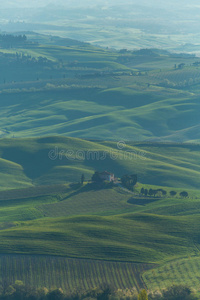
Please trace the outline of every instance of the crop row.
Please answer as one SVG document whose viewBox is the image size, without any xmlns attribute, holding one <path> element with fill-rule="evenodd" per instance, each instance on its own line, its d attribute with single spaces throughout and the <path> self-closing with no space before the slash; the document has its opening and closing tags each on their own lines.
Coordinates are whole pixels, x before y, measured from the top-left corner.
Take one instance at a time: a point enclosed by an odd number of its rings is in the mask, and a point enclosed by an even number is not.
<svg viewBox="0 0 200 300">
<path fill-rule="evenodd" d="M 191 257 L 187 259 L 183 259 L 171 262 L 157 268 L 144 272 L 143 276 L 142 276 L 145 283 L 148 288 L 154 290 L 160 290 L 168 287 L 174 284 L 185 284 L 195 289 L 199 288 L 200 268 L 200 257 L 196 257 L 192 258 Z"/>
<path fill-rule="evenodd" d="M 160 80 L 168 79 L 170 81 L 176 83 L 186 80 L 199 78 L 200 76 L 200 70 L 197 70 L 193 68 L 184 70 L 177 70 L 165 72 L 157 73 L 152 73 L 151 76 L 156 78 Z"/>
<path fill-rule="evenodd" d="M 66 291 L 73 291 L 76 289 L 82 289 L 86 290 L 90 288 L 98 286 L 104 283 L 109 283 L 116 288 L 130 288 L 134 287 L 138 290 L 143 287 L 143 282 L 140 274 L 151 267 L 149 265 L 129 263 L 98 261 L 83 259 L 76 259 L 60 257 L 44 256 L 16 255 L 0 255 L 0 273 L 1 281 L 8 284 L 12 284 L 16 280 L 20 280 L 29 285 L 29 286 L 40 287 L 44 286 L 48 288 L 53 288 L 60 287 Z"/>
</svg>

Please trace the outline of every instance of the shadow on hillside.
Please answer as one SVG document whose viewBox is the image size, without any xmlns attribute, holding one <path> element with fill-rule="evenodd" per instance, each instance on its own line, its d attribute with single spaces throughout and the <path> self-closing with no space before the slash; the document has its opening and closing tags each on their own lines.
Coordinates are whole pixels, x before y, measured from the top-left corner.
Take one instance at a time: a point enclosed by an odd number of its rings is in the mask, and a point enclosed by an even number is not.
<svg viewBox="0 0 200 300">
<path fill-rule="evenodd" d="M 0 224 L 0 230 L 3 230 L 11 228 L 16 226 L 16 224 L 12 222 L 4 222 Z"/>
<path fill-rule="evenodd" d="M 161 200 L 161 198 L 130 198 L 127 202 L 130 204 L 139 205 L 143 205 L 143 206 L 150 203 L 154 203 L 153 202 Z"/>
<path fill-rule="evenodd" d="M 112 189 L 113 187 L 113 185 L 109 183 L 103 184 L 105 183 L 91 183 L 93 182 L 86 184 L 85 186 L 81 186 L 79 183 L 75 184 L 71 184 L 70 186 L 74 191 L 62 200 L 63 201 L 68 199 L 72 197 L 73 196 L 75 196 L 84 192 L 95 191 L 103 190 L 108 189 Z"/>
</svg>

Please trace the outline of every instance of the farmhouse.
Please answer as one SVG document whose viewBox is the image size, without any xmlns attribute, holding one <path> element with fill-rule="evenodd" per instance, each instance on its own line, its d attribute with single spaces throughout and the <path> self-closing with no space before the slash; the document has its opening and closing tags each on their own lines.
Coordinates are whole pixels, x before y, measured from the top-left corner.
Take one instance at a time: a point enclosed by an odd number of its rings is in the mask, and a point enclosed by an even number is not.
<svg viewBox="0 0 200 300">
<path fill-rule="evenodd" d="M 100 171 L 99 176 L 101 180 L 109 181 L 110 182 L 115 180 L 114 174 L 112 173 L 110 173 L 106 171 L 102 172 L 101 173 Z"/>
</svg>

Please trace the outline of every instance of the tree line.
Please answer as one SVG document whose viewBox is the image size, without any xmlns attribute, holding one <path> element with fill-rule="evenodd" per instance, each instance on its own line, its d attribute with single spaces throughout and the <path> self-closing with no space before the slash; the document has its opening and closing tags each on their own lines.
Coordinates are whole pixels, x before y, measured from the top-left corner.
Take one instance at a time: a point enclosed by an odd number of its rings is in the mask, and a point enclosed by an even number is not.
<svg viewBox="0 0 200 300">
<path fill-rule="evenodd" d="M 0 35 L 0 46 L 6 48 L 11 48 L 15 46 L 22 45 L 26 43 L 27 39 L 26 35 L 18 35 L 14 36 L 16 35 L 6 34 L 2 34 L 4 35 Z"/>
<path fill-rule="evenodd" d="M 145 196 L 152 196 L 156 197 L 156 196 L 160 197 L 161 196 L 165 196 L 167 195 L 167 191 L 166 191 L 162 189 L 146 189 L 142 187 L 140 191 L 141 194 Z M 179 196 L 183 198 L 185 198 L 189 196 L 188 192 L 184 191 L 183 191 L 179 193 Z M 170 191 L 169 193 L 171 197 L 173 197 L 177 195 L 177 192 L 175 191 Z"/>
<path fill-rule="evenodd" d="M 149 292 L 144 289 L 138 292 L 135 288 L 128 289 L 115 289 L 108 284 L 103 284 L 99 287 L 92 288 L 88 290 L 79 290 L 78 288 L 73 292 L 66 293 L 60 288 L 49 290 L 45 287 L 39 288 L 30 287 L 26 285 L 21 281 L 17 281 L 11 285 L 5 284 L 1 284 L 0 300 L 87 300 L 151 300 L 196 300 L 198 299 L 194 294 L 190 288 L 184 285 L 174 285 L 168 288 L 161 291 Z"/>
<path fill-rule="evenodd" d="M 0 53 L 0 60 L 1 66 L 6 64 L 6 65 L 10 64 L 9 65 L 18 63 L 23 64 L 27 64 L 31 65 L 36 64 L 40 66 L 49 66 L 58 65 L 56 66 L 60 67 L 60 65 L 53 62 L 45 57 L 40 56 L 38 57 L 32 57 L 31 55 L 22 53 L 20 52 L 16 52 L 15 54 L 5 53 Z"/>
</svg>

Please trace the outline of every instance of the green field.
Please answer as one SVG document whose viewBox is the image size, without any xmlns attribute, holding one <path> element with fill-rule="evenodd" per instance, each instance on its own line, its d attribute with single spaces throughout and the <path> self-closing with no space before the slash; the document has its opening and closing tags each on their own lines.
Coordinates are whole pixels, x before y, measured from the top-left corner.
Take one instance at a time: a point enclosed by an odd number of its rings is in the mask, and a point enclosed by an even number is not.
<svg viewBox="0 0 200 300">
<path fill-rule="evenodd" d="M 57 137 L 52 137 L 21 139 L 14 138 L 10 139 L 1 139 L 0 144 L 0 168 L 1 190 L 30 187 L 41 185 L 46 185 L 63 184 L 67 182 L 79 182 L 82 173 L 85 174 L 86 180 L 90 180 L 95 170 L 103 171 L 106 170 L 114 172 L 118 178 L 127 173 L 134 173 L 138 174 L 138 180 L 142 183 L 180 188 L 199 189 L 199 183 L 200 172 L 199 163 L 199 145 L 191 144 L 164 144 L 142 143 L 127 143 L 127 144 L 115 142 L 89 141 L 75 138 Z"/>
<path fill-rule="evenodd" d="M 0 268 L 1 272 L 0 277 L 2 281 L 12 284 L 17 280 L 19 280 L 30 286 L 36 288 L 41 287 L 45 287 L 49 289 L 61 287 L 66 292 L 74 292 L 78 287 L 78 290 L 88 290 L 96 287 L 102 284 L 107 283 L 111 284 L 114 288 L 118 289 L 133 288 L 133 287 L 139 290 L 145 286 L 141 278 L 140 273 L 152 267 L 151 265 L 127 263 L 109 262 L 80 259 L 73 259 L 58 257 L 52 257 L 16 255 L 0 255 Z"/>
<path fill-rule="evenodd" d="M 200 74 L 197 57 L 172 54 L 163 50 L 129 51 L 125 53 L 94 47 L 89 44 L 59 39 L 53 42 L 47 37 L 38 35 L 39 44 L 29 43 L 22 47 L 0 49 L 0 66 L 4 71 L 0 76 L 0 136 L 21 138 L 54 135 L 70 136 L 87 139 L 119 140 L 136 141 L 199 142 L 199 90 Z M 185 63 L 184 68 L 178 66 Z"/>
<path fill-rule="evenodd" d="M 35 286 L 44 285 L 48 287 L 53 286 L 73 291 L 77 285 L 83 289 L 97 286 L 109 278 L 109 282 L 117 288 L 134 287 L 138 289 L 144 286 L 151 290 L 158 290 L 175 283 L 181 283 L 183 270 L 188 270 L 183 280 L 189 285 L 198 290 L 197 280 L 193 279 L 198 277 L 199 235 L 200 194 L 199 189 L 199 146 L 191 144 L 132 143 L 120 144 L 113 142 L 88 141 L 74 138 L 54 137 L 44 138 L 12 139 L 2 139 L 0 148 L 2 159 L 1 175 L 4 180 L 0 194 L 0 231 L 2 262 L 1 261 L 2 275 L 5 269 L 17 270 L 2 278 L 13 282 L 18 279 L 24 282 L 30 282 Z M 135 188 L 134 195 L 118 187 L 98 189 L 89 182 L 81 186 L 75 183 L 79 181 L 83 172 L 89 180 L 95 169 L 115 171 L 118 176 L 128 173 L 138 172 L 140 182 Z M 82 154 L 92 150 L 90 153 L 117 153 L 117 159 L 95 160 L 80 159 L 77 153 Z M 141 197 L 139 193 L 141 188 L 164 188 L 167 192 L 167 197 Z M 189 193 L 189 197 L 184 199 L 178 196 L 183 189 Z M 159 267 L 152 266 L 152 270 L 145 272 L 145 264 L 155 264 Z M 58 146 L 58 157 L 48 156 L 51 150 L 55 151 Z M 177 196 L 170 198 L 169 191 L 176 190 Z M 128 150 L 140 156 L 127 157 Z M 22 174 L 26 180 L 21 182 L 23 188 L 19 189 Z M 66 154 L 67 149 L 73 151 L 67 159 Z M 9 179 L 10 175 L 15 180 L 16 186 Z M 36 255 L 24 257 L 15 254 Z M 47 275 L 49 267 L 52 271 L 51 276 Z M 70 177 L 74 184 L 67 183 Z M 31 182 L 26 189 L 27 179 Z M 145 151 L 145 156 L 141 155 L 141 151 Z M 13 172 L 14 166 L 19 172 Z M 197 267 L 193 273 L 194 263 Z M 143 281 L 139 281 L 142 275 Z M 123 145 L 123 149 L 118 149 Z M 10 255 L 5 257 L 5 253 Z"/>
<path fill-rule="evenodd" d="M 184 278 L 185 282 L 194 288 L 198 289 L 197 280 L 191 278 L 198 278 L 199 236 L 199 229 L 200 195 L 199 190 L 186 189 L 189 193 L 189 198 L 183 199 L 177 196 L 172 199 L 169 195 L 170 187 L 162 187 L 168 192 L 165 198 L 141 197 L 137 194 L 142 186 L 146 188 L 158 188 L 160 187 L 146 184 L 138 184 L 135 189 L 135 196 L 119 187 L 102 189 L 96 189 L 90 183 L 83 186 L 64 184 L 66 185 L 41 186 L 0 192 L 0 208 L 1 272 L 2 280 L 12 283 L 17 279 L 35 286 L 61 287 L 66 291 L 74 291 L 78 285 L 80 289 L 86 289 L 97 286 L 106 281 L 110 283 L 117 288 L 140 288 L 145 287 L 151 290 L 158 290 L 175 283 L 182 283 L 182 271 L 188 270 L 188 274 Z M 172 188 L 179 193 L 182 188 Z M 153 269 L 146 272 L 146 268 Z M 193 273 L 194 263 L 196 269 Z"/>
<path fill-rule="evenodd" d="M 79 188 L 63 186 L 58 186 L 60 193 L 56 192 L 56 187 L 47 193 L 48 188 L 35 197 L 30 195 L 30 188 L 26 193 L 26 189 L 14 197 L 8 194 L 7 199 L 1 201 L 1 229 L 0 233 L 1 241 L 1 253 L 13 253 L 38 254 L 58 255 L 106 260 L 127 261 L 141 263 L 160 263 L 187 255 L 198 254 L 199 206 L 199 191 L 193 191 L 190 198 L 185 200 L 178 197 L 172 198 L 168 197 L 160 198 L 134 196 L 118 187 L 108 189 L 94 190 L 92 186 Z M 6 192 L 1 192 L 0 196 L 5 198 Z M 33 196 L 36 191 L 32 190 Z"/>
<path fill-rule="evenodd" d="M 50 84 L 46 91 L 39 91 L 35 90 L 27 92 L 21 91 L 16 92 L 16 89 L 12 92 L 0 94 L 1 106 L 1 120 L 0 125 L 2 136 L 13 137 L 25 137 L 51 135 L 64 135 L 89 139 L 101 139 L 147 141 L 158 141 L 181 142 L 186 141 L 199 142 L 199 136 L 198 124 L 199 106 L 198 95 L 184 91 L 182 92 L 175 90 L 168 91 L 166 88 L 150 86 L 149 88 L 145 87 L 136 88 L 132 86 L 120 88 L 102 88 L 103 80 L 98 80 L 93 82 L 94 87 L 87 87 L 81 86 L 77 88 L 68 86 L 67 80 L 59 85 L 64 88 L 57 89 L 52 87 L 54 83 Z M 9 121 L 4 115 L 9 114 Z"/>
<path fill-rule="evenodd" d="M 193 288 L 199 292 L 199 288 L 200 266 L 200 260 L 198 256 L 196 257 L 190 257 L 179 260 L 172 261 L 157 268 L 153 268 L 153 269 L 144 273 L 142 277 L 145 283 L 149 289 L 154 290 L 161 290 L 175 284 L 179 285 L 184 284 L 189 286 Z"/>
<path fill-rule="evenodd" d="M 0 239 L 0 279 L 13 283 L 16 279 L 36 286 L 61 287 L 66 291 L 74 291 L 78 287 L 85 289 L 97 286 L 105 282 L 111 283 L 115 288 L 147 288 L 151 290 L 160 290 L 172 284 L 185 282 L 198 290 L 200 243 L 200 192 L 199 188 L 200 176 L 199 114 L 200 110 L 199 94 L 200 73 L 198 58 L 190 55 L 179 55 L 156 49 L 145 49 L 137 51 L 119 51 L 95 47 L 85 43 L 40 35 L 31 35 L 37 43 L 28 42 L 22 47 L 0 48 L 0 66 L 3 71 L 0 76 Z M 90 180 L 96 170 L 113 172 L 118 179 L 127 174 L 137 174 L 138 182 L 131 193 L 120 185 L 120 180 L 114 185 L 96 185 Z M 154 197 L 140 194 L 141 189 L 162 189 L 166 191 L 166 196 L 161 193 Z M 179 195 L 183 191 L 188 191 L 188 197 L 184 198 Z M 82 173 L 85 177 L 84 183 L 80 184 Z M 170 191 L 176 191 L 176 196 L 170 196 Z"/>
</svg>

